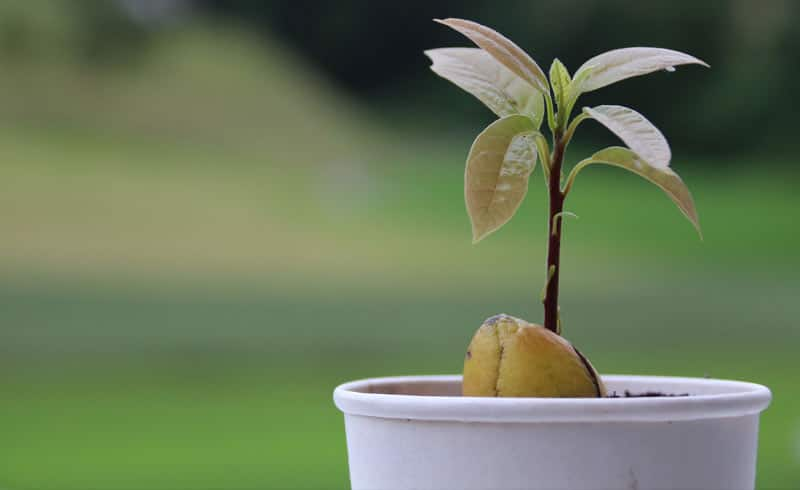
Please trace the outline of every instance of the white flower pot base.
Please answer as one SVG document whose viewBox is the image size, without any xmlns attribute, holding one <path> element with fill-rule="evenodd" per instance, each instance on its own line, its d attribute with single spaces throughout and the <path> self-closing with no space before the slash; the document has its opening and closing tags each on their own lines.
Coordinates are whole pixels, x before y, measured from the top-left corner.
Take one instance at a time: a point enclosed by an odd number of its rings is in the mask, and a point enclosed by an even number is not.
<svg viewBox="0 0 800 490">
<path fill-rule="evenodd" d="M 690 396 L 604 399 L 484 398 L 460 397 L 460 376 L 421 376 L 354 381 L 335 388 L 334 401 L 345 417 L 351 483 L 353 490 L 408 489 L 497 489 L 573 489 L 653 490 L 658 489 L 754 489 L 759 415 L 769 404 L 772 395 L 766 387 L 750 383 L 707 379 L 637 376 L 602 376 L 610 393 L 657 391 Z"/>
</svg>

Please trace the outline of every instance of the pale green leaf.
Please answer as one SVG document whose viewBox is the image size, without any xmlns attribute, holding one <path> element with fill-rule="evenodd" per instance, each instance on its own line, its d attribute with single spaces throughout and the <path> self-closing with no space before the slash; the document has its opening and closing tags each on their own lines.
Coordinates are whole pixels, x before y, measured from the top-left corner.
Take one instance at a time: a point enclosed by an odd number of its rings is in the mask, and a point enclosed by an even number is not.
<svg viewBox="0 0 800 490">
<path fill-rule="evenodd" d="M 522 114 L 530 116 L 540 124 L 544 116 L 544 105 L 541 94 L 528 83 L 502 65 L 484 50 L 477 48 L 441 48 L 424 51 L 433 62 L 431 69 L 436 73 L 476 97 L 497 115 L 501 117 L 514 114 Z"/>
<path fill-rule="evenodd" d="M 529 83 L 543 94 L 549 94 L 547 77 L 535 61 L 524 51 L 510 40 L 492 29 L 472 21 L 454 18 L 441 20 L 436 18 L 435 21 L 448 26 L 466 36 L 507 68 Z"/>
<path fill-rule="evenodd" d="M 591 73 L 591 70 L 585 70 L 580 73 L 576 72 L 569 85 L 566 90 L 565 103 L 566 107 L 568 107 L 570 111 L 581 95 L 581 87 L 584 81 L 588 78 Z"/>
<path fill-rule="evenodd" d="M 529 177 L 535 166 L 537 154 L 534 139 L 537 134 L 536 127 L 530 118 L 519 115 L 511 115 L 498 120 L 487 127 L 475 140 L 468 155 L 465 174 L 465 198 L 467 210 L 472 224 L 473 242 L 477 242 L 509 221 L 516 211 L 527 193 Z"/>
<path fill-rule="evenodd" d="M 566 109 L 565 102 L 568 96 L 567 91 L 571 81 L 571 79 L 568 71 L 561 61 L 556 58 L 553 62 L 550 69 L 550 83 L 553 89 L 554 94 L 559 106 L 559 111 L 563 111 Z"/>
<path fill-rule="evenodd" d="M 656 127 L 641 114 L 627 107 L 614 105 L 602 105 L 592 108 L 583 108 L 584 113 L 604 125 L 626 143 L 631 149 L 651 166 L 659 168 L 668 168 L 671 158 L 671 152 L 666 139 Z"/>
<path fill-rule="evenodd" d="M 694 226 L 700 234 L 701 232 L 699 220 L 691 193 L 680 177 L 668 167 L 659 168 L 649 165 L 630 149 L 622 147 L 608 147 L 596 153 L 576 166 L 571 173 L 567 180 L 567 191 L 571 188 L 574 178 L 581 169 L 591 164 L 602 163 L 623 168 L 635 173 L 653 183 L 662 189 Z"/>
<path fill-rule="evenodd" d="M 576 72 L 574 78 L 582 80 L 572 90 L 577 94 L 598 89 L 625 79 L 662 70 L 673 70 L 675 66 L 687 64 L 698 64 L 709 67 L 705 62 L 688 54 L 673 50 L 659 48 L 639 47 L 612 50 L 594 57 L 585 62 Z"/>
</svg>

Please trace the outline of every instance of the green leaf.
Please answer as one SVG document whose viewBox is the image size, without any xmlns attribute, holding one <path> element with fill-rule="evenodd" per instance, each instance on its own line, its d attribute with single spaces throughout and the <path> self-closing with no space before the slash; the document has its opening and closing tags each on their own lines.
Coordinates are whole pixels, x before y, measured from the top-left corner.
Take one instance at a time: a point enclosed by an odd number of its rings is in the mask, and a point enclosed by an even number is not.
<svg viewBox="0 0 800 490">
<path fill-rule="evenodd" d="M 570 112 L 581 94 L 581 87 L 583 83 L 591 74 L 591 68 L 579 73 L 577 71 L 566 90 L 565 103 Z"/>
<path fill-rule="evenodd" d="M 535 88 L 502 65 L 484 50 L 477 48 L 441 48 L 424 51 L 433 63 L 431 68 L 435 73 L 476 97 L 500 117 L 516 114 L 526 115 L 534 119 L 538 128 L 544 117 L 544 103 L 541 95 Z"/>
<path fill-rule="evenodd" d="M 510 40 L 492 29 L 472 21 L 454 18 L 443 19 L 435 19 L 436 22 L 446 25 L 466 36 L 507 68 L 529 83 L 544 95 L 549 95 L 548 81 L 544 73 L 535 61 L 524 51 Z"/>
<path fill-rule="evenodd" d="M 472 224 L 473 243 L 477 242 L 498 229 L 512 218 L 527 193 L 529 177 L 535 166 L 537 155 L 534 139 L 538 133 L 533 121 L 527 117 L 519 115 L 511 115 L 495 121 L 476 137 L 468 155 L 465 174 L 465 198 L 467 210 Z"/>
<path fill-rule="evenodd" d="M 621 139 L 641 158 L 651 166 L 659 168 L 668 168 L 671 158 L 671 151 L 665 137 L 656 127 L 641 114 L 627 107 L 615 105 L 602 105 L 592 108 L 584 108 L 583 112 L 605 126 Z"/>
<path fill-rule="evenodd" d="M 687 64 L 698 64 L 709 67 L 704 61 L 682 52 L 661 48 L 636 47 L 612 50 L 594 57 L 585 62 L 576 72 L 574 78 L 582 81 L 571 89 L 577 94 L 583 93 L 598 89 L 625 79 L 662 70 L 673 70 L 675 66 Z"/>
<path fill-rule="evenodd" d="M 659 168 L 650 165 L 630 149 L 622 147 L 608 147 L 594 154 L 574 167 L 567 180 L 565 192 L 569 191 L 578 172 L 590 164 L 600 163 L 620 167 L 628 170 L 642 177 L 660 187 L 678 207 L 694 226 L 698 232 L 702 236 L 699 220 L 691 193 L 680 177 L 668 167 Z"/>
<path fill-rule="evenodd" d="M 568 97 L 568 88 L 571 82 L 571 79 L 567 69 L 556 57 L 553 62 L 550 69 L 550 83 L 554 92 L 560 114 L 566 113 L 569 109 L 566 104 Z"/>
</svg>

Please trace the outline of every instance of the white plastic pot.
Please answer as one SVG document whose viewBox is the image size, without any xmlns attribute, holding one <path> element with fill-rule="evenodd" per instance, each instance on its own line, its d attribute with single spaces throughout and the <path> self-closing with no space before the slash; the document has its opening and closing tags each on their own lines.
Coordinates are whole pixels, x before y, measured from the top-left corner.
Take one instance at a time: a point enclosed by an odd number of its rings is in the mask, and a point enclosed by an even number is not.
<svg viewBox="0 0 800 490">
<path fill-rule="evenodd" d="M 671 397 L 594 399 L 502 398 L 460 397 L 461 378 L 455 375 L 365 379 L 344 384 L 334 390 L 334 401 L 345 417 L 351 485 L 354 490 L 404 489 L 571 489 L 647 490 L 652 489 L 754 489 L 759 415 L 772 399 L 767 387 L 744 382 L 689 378 L 634 376 L 602 376 L 610 393 L 657 391 L 690 396 Z"/>
</svg>

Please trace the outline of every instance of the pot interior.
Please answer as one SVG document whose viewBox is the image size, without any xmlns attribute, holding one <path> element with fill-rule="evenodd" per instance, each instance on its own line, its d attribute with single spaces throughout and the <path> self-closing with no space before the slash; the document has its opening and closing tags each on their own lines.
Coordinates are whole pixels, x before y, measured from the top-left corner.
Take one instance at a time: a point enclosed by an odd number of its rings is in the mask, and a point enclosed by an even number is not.
<svg viewBox="0 0 800 490">
<path fill-rule="evenodd" d="M 651 376 L 602 376 L 609 393 L 623 395 L 626 391 L 636 395 L 656 392 L 671 396 L 696 396 L 738 393 L 746 393 L 753 390 L 754 385 L 735 381 L 714 380 L 703 378 L 671 378 Z M 460 376 L 422 376 L 417 377 L 377 378 L 355 384 L 349 389 L 353 392 L 371 394 L 396 395 L 460 397 L 462 388 Z"/>
<path fill-rule="evenodd" d="M 396 395 L 433 396 L 461 396 L 462 390 L 461 379 L 430 379 L 426 378 L 413 380 L 400 378 L 389 378 L 384 380 L 377 380 L 373 383 L 365 383 L 364 385 L 354 387 L 353 391 L 361 393 Z"/>
</svg>

